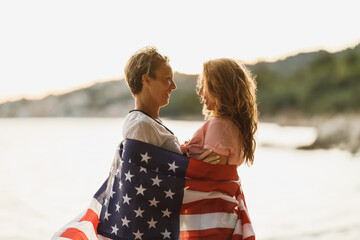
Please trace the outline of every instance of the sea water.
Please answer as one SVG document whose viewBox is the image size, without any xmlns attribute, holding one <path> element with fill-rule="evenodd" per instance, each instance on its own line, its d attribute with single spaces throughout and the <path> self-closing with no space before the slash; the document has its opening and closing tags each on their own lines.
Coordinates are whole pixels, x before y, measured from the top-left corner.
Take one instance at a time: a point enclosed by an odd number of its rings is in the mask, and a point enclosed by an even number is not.
<svg viewBox="0 0 360 240">
<path fill-rule="evenodd" d="M 5 240 L 49 240 L 53 234 L 87 208 L 93 195 L 106 178 L 117 146 L 122 139 L 121 127 L 123 118 L 53 118 L 33 119 L 0 119 L 0 238 Z M 257 135 L 257 147 L 253 167 L 241 166 L 238 169 L 250 215 L 258 240 L 336 240 L 340 239 L 351 240 L 360 240 L 360 157 L 338 149 L 322 150 L 298 150 L 298 146 L 310 144 L 316 137 L 315 129 L 307 127 L 289 127 L 266 123 L 261 123 Z M 165 119 L 164 123 L 178 136 L 180 143 L 190 138 L 196 129 L 202 125 L 203 121 L 178 121 Z"/>
</svg>

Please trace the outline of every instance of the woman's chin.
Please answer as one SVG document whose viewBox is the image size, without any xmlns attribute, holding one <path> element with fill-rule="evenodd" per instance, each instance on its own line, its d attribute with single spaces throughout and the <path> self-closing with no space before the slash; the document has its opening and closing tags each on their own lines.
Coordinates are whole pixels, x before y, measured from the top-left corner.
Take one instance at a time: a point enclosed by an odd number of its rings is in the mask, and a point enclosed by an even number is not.
<svg viewBox="0 0 360 240">
<path fill-rule="evenodd" d="M 166 102 L 165 100 L 161 106 L 162 107 L 167 106 L 169 104 L 169 100 L 168 98 Z"/>
<path fill-rule="evenodd" d="M 211 106 L 205 105 L 206 109 L 206 110 L 211 111 L 215 109 Z"/>
</svg>

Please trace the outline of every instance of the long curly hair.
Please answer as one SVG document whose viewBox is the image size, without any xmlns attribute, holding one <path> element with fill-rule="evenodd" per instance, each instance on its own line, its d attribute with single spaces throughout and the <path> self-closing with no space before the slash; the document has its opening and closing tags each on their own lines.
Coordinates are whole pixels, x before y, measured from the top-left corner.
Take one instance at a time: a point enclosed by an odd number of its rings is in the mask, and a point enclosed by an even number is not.
<svg viewBox="0 0 360 240">
<path fill-rule="evenodd" d="M 256 148 L 255 133 L 257 131 L 258 119 L 258 115 L 256 99 L 256 82 L 255 78 L 246 67 L 237 60 L 225 58 L 206 61 L 203 65 L 203 69 L 202 76 L 199 77 L 197 85 L 197 89 L 198 91 L 206 89 L 209 97 L 215 101 L 215 105 L 214 110 L 208 111 L 204 103 L 203 108 L 203 113 L 206 119 L 213 117 L 217 117 L 226 118 L 232 120 L 239 130 L 240 134 L 239 138 L 240 138 L 242 144 L 240 147 L 244 154 L 245 163 L 249 166 L 253 164 L 255 148 Z M 201 97 L 202 104 L 205 100 Z"/>
</svg>

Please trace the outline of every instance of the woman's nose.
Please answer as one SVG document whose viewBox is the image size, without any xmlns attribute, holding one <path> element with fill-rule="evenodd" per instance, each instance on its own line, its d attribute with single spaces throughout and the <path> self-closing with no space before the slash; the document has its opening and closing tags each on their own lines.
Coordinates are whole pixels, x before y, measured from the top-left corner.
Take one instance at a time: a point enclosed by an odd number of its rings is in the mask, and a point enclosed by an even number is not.
<svg viewBox="0 0 360 240">
<path fill-rule="evenodd" d="M 177 87 L 174 81 L 172 81 L 171 84 L 171 89 L 174 90 L 177 88 Z"/>
<path fill-rule="evenodd" d="M 199 90 L 199 96 L 203 96 L 204 95 L 204 91 L 202 90 L 204 90 L 202 85 Z"/>
</svg>

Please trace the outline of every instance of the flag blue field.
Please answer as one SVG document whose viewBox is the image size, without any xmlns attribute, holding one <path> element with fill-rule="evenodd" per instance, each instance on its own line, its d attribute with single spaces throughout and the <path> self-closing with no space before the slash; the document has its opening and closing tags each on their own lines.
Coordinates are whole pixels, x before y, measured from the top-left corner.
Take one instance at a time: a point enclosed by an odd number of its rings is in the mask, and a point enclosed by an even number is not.
<svg viewBox="0 0 360 240">
<path fill-rule="evenodd" d="M 213 165 L 194 159 L 139 141 L 129 139 L 117 149 L 108 178 L 94 196 L 88 209 L 55 234 L 52 239 L 120 239 L 220 239 L 239 239 L 254 240 L 255 236 L 250 220 L 241 186 L 237 172 L 237 166 L 231 165 Z"/>
</svg>

